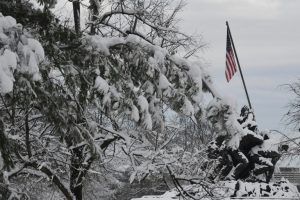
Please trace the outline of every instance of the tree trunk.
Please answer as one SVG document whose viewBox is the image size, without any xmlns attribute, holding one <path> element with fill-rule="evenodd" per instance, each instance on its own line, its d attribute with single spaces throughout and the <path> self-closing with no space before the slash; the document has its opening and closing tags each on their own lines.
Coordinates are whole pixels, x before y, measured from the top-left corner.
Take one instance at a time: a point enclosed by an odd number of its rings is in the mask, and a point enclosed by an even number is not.
<svg viewBox="0 0 300 200">
<path fill-rule="evenodd" d="M 76 200 L 82 200 L 83 199 L 82 196 L 82 189 L 83 189 L 82 185 L 78 185 L 80 186 L 77 186 L 73 188 L 71 188 L 71 191 L 75 197 Z"/>
<path fill-rule="evenodd" d="M 74 22 L 75 27 L 75 31 L 78 35 L 80 32 L 80 4 L 79 0 L 75 1 L 72 2 L 73 6 Z"/>
<path fill-rule="evenodd" d="M 98 9 L 97 2 L 95 1 L 99 1 L 97 0 L 90 0 L 90 6 L 91 20 L 92 22 L 96 21 L 97 17 L 96 17 L 99 13 L 99 9 L 98 11 L 99 7 Z M 91 35 L 95 35 L 96 33 L 96 28 L 94 24 L 92 24 L 91 27 L 90 33 Z M 98 2 L 100 4 L 101 1 Z"/>
<path fill-rule="evenodd" d="M 82 200 L 82 181 L 83 177 L 81 175 L 82 171 L 81 167 L 82 167 L 81 163 L 83 162 L 82 148 L 77 148 L 73 149 L 71 160 L 70 175 L 70 189 L 74 196 L 75 196 L 76 200 Z"/>
<path fill-rule="evenodd" d="M 11 155 L 10 149 L 9 146 L 8 140 L 5 133 L 5 125 L 1 116 L 0 117 L 0 150 L 3 162 L 3 167 L 4 168 L 0 169 L 1 172 L 2 169 L 9 170 L 13 167 L 14 167 L 14 165 L 10 155 Z"/>
<path fill-rule="evenodd" d="M 30 142 L 30 134 L 29 119 L 28 120 L 29 116 L 29 109 L 26 109 L 26 113 L 27 112 L 25 116 L 25 143 L 28 157 L 31 158 L 32 156 Z"/>
</svg>

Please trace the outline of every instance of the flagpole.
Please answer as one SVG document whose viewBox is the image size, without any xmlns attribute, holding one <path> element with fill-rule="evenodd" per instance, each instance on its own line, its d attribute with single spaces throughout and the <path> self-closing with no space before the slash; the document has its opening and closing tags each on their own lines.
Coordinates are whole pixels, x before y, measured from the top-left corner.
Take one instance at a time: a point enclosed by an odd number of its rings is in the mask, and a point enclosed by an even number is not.
<svg viewBox="0 0 300 200">
<path fill-rule="evenodd" d="M 232 37 L 228 21 L 226 21 L 226 24 L 229 31 L 229 35 L 233 48 L 237 62 L 239 70 L 243 84 L 245 91 L 249 106 L 250 109 L 252 109 L 252 107 L 248 93 L 244 79 L 242 71 L 240 65 L 239 61 L 235 47 Z"/>
</svg>

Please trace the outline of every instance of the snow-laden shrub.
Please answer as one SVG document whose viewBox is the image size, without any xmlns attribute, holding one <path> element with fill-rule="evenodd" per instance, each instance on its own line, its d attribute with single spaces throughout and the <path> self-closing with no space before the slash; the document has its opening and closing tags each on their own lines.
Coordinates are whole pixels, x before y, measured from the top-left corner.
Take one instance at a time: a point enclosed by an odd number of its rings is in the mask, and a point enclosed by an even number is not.
<svg viewBox="0 0 300 200">
<path fill-rule="evenodd" d="M 0 93 L 7 93 L 13 91 L 13 84 L 15 80 L 14 75 L 15 71 L 25 74 L 29 74 L 33 80 L 37 81 L 41 79 L 39 72 L 38 64 L 44 60 L 44 52 L 43 48 L 39 42 L 23 33 L 23 28 L 21 24 L 17 24 L 15 18 L 8 16 L 3 16 L 0 12 Z"/>
</svg>

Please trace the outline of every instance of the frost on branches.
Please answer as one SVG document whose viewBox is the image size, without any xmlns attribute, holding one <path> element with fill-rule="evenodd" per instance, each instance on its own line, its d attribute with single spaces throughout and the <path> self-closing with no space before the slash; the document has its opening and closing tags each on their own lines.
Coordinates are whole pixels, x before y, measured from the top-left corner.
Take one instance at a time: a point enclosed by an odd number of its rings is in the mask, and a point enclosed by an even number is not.
<svg viewBox="0 0 300 200">
<path fill-rule="evenodd" d="M 169 106 L 175 111 L 193 119 L 194 123 L 197 123 L 196 116 L 201 116 L 204 109 L 204 103 L 202 99 L 203 93 L 203 87 L 214 93 L 209 74 L 197 63 L 194 63 L 182 58 L 170 54 L 163 48 L 149 43 L 134 35 L 130 35 L 124 38 L 110 38 L 110 42 L 102 42 L 104 39 L 98 36 L 88 36 L 86 39 L 86 49 L 90 52 L 109 52 L 112 59 L 100 65 L 101 67 L 95 69 L 96 77 L 94 85 L 95 105 L 104 111 L 109 111 L 111 117 L 117 116 L 125 111 L 128 118 L 135 122 L 142 128 L 146 130 L 146 138 L 143 132 L 139 133 L 135 132 L 119 135 L 126 144 L 130 144 L 130 149 L 126 149 L 134 168 L 134 172 L 131 176 L 131 182 L 135 179 L 141 180 L 151 174 L 159 173 L 164 169 L 166 164 L 180 165 L 178 160 L 183 154 L 172 153 L 172 151 L 178 151 L 178 147 L 171 149 L 165 149 L 174 135 L 162 142 L 156 143 L 148 138 L 156 135 L 163 134 L 166 130 L 162 111 L 164 106 Z M 112 63 L 118 63 L 119 67 L 115 67 Z M 195 162 L 200 161 L 190 155 L 192 159 L 196 159 Z M 104 62 L 102 59 L 98 62 Z M 137 139 L 133 142 L 133 138 Z M 175 168 L 179 169 L 179 165 Z"/>
<path fill-rule="evenodd" d="M 183 59 L 168 54 L 167 50 L 149 43 L 134 35 L 130 35 L 125 38 L 111 38 L 105 39 L 98 36 L 89 36 L 86 38 L 87 44 L 86 48 L 90 53 L 101 52 L 107 55 L 109 52 L 109 48 L 113 48 L 111 55 L 114 63 L 125 64 L 119 68 L 112 66 L 111 60 L 107 64 L 95 69 L 97 76 L 95 80 L 94 87 L 99 93 L 102 102 L 102 106 L 111 109 L 111 102 L 117 103 L 120 108 L 128 108 L 128 113 L 145 128 L 151 130 L 154 124 L 162 121 L 160 118 L 160 107 L 164 104 L 171 104 L 173 109 L 190 117 L 194 118 L 196 113 L 201 112 L 202 98 L 203 94 L 202 87 L 202 82 L 203 78 L 209 79 L 207 72 L 202 69 L 201 66 Z M 115 56 L 118 46 L 124 49 L 119 56 Z M 211 84 L 208 79 L 207 85 Z M 136 108 L 140 111 L 138 115 Z"/>
<path fill-rule="evenodd" d="M 115 36 L 107 37 L 84 35 L 76 40 L 79 45 L 75 50 L 71 48 L 65 48 L 64 39 L 59 42 L 51 43 L 48 35 L 43 32 L 38 35 L 40 42 L 32 38 L 29 33 L 11 17 L 1 17 L 1 23 L 1 80 L 1 121 L 1 176 L 0 183 L 5 192 L 6 197 L 26 198 L 26 182 L 20 188 L 14 187 L 12 183 L 21 182 L 26 176 L 28 181 L 38 181 L 46 179 L 52 183 L 59 192 L 58 196 L 63 196 L 67 199 L 81 199 L 83 195 L 83 189 L 84 181 L 88 174 L 98 173 L 100 167 L 114 159 L 115 152 L 122 152 L 124 156 L 128 156 L 133 168 L 131 178 L 140 180 L 151 174 L 165 170 L 166 163 L 172 165 L 180 172 L 180 166 L 185 165 L 187 169 L 192 170 L 190 174 L 197 173 L 191 166 L 195 166 L 198 161 L 192 154 L 186 153 L 175 147 L 166 149 L 176 132 L 165 124 L 164 108 L 168 107 L 178 113 L 190 118 L 197 124 L 197 119 L 204 112 L 203 91 L 210 91 L 216 96 L 209 74 L 197 63 L 192 62 L 170 53 L 167 49 L 149 42 L 134 34 L 120 37 Z M 171 132 L 167 137 L 164 132 Z M 181 158 L 185 164 L 180 163 Z"/>
</svg>

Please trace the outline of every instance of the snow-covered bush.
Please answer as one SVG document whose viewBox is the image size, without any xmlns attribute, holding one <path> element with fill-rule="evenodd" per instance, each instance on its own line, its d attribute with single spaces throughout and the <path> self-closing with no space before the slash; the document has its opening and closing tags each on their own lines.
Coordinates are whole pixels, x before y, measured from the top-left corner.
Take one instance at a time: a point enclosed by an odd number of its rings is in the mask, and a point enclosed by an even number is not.
<svg viewBox="0 0 300 200">
<path fill-rule="evenodd" d="M 22 26 L 21 24 L 17 24 L 15 19 L 10 16 L 4 16 L 0 13 L 0 48 L 1 53 L 0 60 L 0 91 L 2 94 L 10 92 L 13 90 L 13 84 L 15 80 L 14 75 L 15 72 L 30 75 L 34 81 L 40 80 L 38 64 L 44 60 L 44 52 L 43 48 L 40 43 L 36 40 L 27 36 L 26 33 L 23 33 Z"/>
<path fill-rule="evenodd" d="M 8 139 L 12 138 L 17 143 L 19 135 L 15 134 L 11 135 L 5 131 L 12 130 L 9 123 L 9 127 L 6 126 L 7 118 L 11 118 L 13 124 L 17 118 L 14 107 L 15 100 L 9 102 L 9 106 L 7 105 L 8 101 L 7 100 L 12 97 L 14 92 L 20 94 L 28 88 L 24 83 L 31 82 L 40 81 L 41 79 L 38 66 L 44 59 L 44 52 L 43 48 L 39 42 L 31 37 L 27 32 L 23 30 L 23 26 L 21 24 L 17 24 L 16 20 L 10 16 L 4 16 L 0 12 L 0 93 L 2 101 L 1 104 L 1 108 L 7 111 L 1 111 L 0 120 L 1 125 L 0 130 L 1 139 L 0 146 L 0 173 L 1 179 L 0 184 L 5 184 L 1 186 L 1 193 L 3 198 L 23 198 L 27 196 L 17 189 L 14 189 L 9 186 L 9 177 L 14 173 L 13 168 L 15 165 L 11 150 L 18 147 L 13 142 Z M 20 88 L 20 82 L 23 82 L 23 86 Z M 22 96 L 18 101 L 22 102 Z M 8 98 L 3 98 L 3 95 Z M 13 130 L 18 132 L 18 129 Z"/>
</svg>

